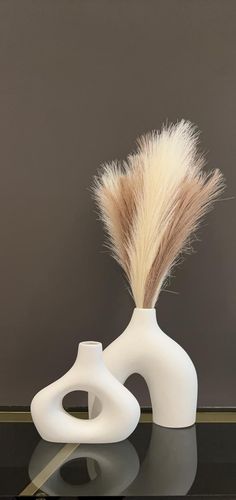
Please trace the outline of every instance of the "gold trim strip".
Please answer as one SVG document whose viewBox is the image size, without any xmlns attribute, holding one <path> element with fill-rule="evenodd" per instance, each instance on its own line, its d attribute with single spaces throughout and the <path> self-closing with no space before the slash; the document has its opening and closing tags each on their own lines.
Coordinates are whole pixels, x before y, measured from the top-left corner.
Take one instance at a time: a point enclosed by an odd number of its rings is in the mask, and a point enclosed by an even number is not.
<svg viewBox="0 0 236 500">
<path fill-rule="evenodd" d="M 0 411 L 0 422 L 18 423 L 31 422 L 32 422 L 31 412 L 30 414 L 30 412 L 22 411 L 23 412 L 17 411 Z"/>
<path fill-rule="evenodd" d="M 197 412 L 197 416 L 196 421 L 198 423 L 236 423 L 236 411 L 200 411 L 202 412 Z"/>
<path fill-rule="evenodd" d="M 32 419 L 31 414 L 29 411 L 0 411 L 0 422 L 19 423 L 32 423 Z M 86 411 L 73 411 L 75 412 L 70 412 L 71 415 L 77 417 L 77 418 L 86 419 L 88 418 L 88 412 Z"/>
<path fill-rule="evenodd" d="M 45 483 L 49 478 L 63 463 L 74 451 L 80 444 L 66 444 L 53 458 L 47 465 L 24 489 L 18 496 L 33 496 Z"/>
<path fill-rule="evenodd" d="M 236 411 L 198 411 L 197 414 L 196 419 L 196 423 L 236 423 Z M 142 413 L 140 418 L 140 422 L 143 423 L 151 423 L 152 421 L 152 414 L 150 413 Z"/>
<path fill-rule="evenodd" d="M 218 411 L 198 411 L 196 421 L 198 423 L 236 423 L 236 410 L 224 411 L 216 410 Z M 30 412 L 22 411 L 9 411 L 11 412 L 0 411 L 0 422 L 17 423 L 32 423 L 32 420 Z M 152 423 L 152 413 L 141 413 L 140 422 L 143 423 Z M 88 419 L 88 411 L 74 411 L 69 413 L 77 418 Z"/>
</svg>

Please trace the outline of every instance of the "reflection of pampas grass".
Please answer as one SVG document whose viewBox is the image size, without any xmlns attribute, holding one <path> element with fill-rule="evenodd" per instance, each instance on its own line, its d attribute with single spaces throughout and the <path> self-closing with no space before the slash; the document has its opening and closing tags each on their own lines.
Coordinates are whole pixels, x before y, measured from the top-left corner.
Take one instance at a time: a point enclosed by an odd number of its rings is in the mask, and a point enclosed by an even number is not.
<svg viewBox="0 0 236 500">
<path fill-rule="evenodd" d="M 147 308 L 154 307 L 162 286 L 181 252 L 189 245 L 191 233 L 196 230 L 200 219 L 208 210 L 223 188 L 222 175 L 218 169 L 208 174 L 202 172 L 204 161 L 197 151 L 198 136 L 192 124 L 183 120 L 177 124 L 164 128 L 159 132 L 154 132 L 142 137 L 138 142 L 137 152 L 129 156 L 121 166 L 117 161 L 105 165 L 100 175 L 96 178 L 94 190 L 97 203 L 109 237 L 110 247 L 114 256 L 126 273 L 136 306 Z"/>
</svg>

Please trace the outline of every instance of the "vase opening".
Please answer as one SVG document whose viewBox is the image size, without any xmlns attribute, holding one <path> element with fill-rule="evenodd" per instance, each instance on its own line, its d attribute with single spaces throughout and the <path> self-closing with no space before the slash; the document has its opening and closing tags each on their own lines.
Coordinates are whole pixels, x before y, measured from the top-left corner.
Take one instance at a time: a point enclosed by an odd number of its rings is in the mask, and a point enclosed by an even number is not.
<svg viewBox="0 0 236 500">
<path fill-rule="evenodd" d="M 79 343 L 85 346 L 97 346 L 101 344 L 100 342 L 96 341 L 84 341 Z"/>
<path fill-rule="evenodd" d="M 135 307 L 134 309 L 138 311 L 155 311 L 155 308 L 146 308 L 142 307 L 144 308 Z"/>
</svg>

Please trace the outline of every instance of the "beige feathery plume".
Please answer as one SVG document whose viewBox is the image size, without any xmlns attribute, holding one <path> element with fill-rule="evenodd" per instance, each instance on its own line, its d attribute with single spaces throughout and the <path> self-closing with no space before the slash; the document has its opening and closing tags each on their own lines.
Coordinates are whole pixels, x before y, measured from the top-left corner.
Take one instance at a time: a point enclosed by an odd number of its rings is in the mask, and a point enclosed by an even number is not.
<svg viewBox="0 0 236 500">
<path fill-rule="evenodd" d="M 125 271 L 136 306 L 147 308 L 154 307 L 166 279 L 179 256 L 189 243 L 191 234 L 197 229 L 200 220 L 223 189 L 223 177 L 218 169 L 209 174 L 201 172 L 205 162 L 197 150 L 198 135 L 191 123 L 183 121 L 142 137 L 138 142 L 137 152 L 129 156 L 126 162 L 106 164 L 101 173 L 96 179 L 94 189 L 96 201 L 108 235 L 113 255 Z"/>
</svg>

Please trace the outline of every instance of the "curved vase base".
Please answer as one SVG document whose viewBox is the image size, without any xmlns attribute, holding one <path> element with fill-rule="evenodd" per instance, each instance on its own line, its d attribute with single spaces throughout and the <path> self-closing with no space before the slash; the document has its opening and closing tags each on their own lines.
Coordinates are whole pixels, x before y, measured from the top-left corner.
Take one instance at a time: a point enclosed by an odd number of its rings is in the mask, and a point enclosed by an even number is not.
<svg viewBox="0 0 236 500">
<path fill-rule="evenodd" d="M 157 322 L 155 309 L 139 309 L 135 308 L 130 323 L 124 332 L 104 350 L 103 354 L 105 363 L 108 368 L 123 385 L 130 375 L 137 373 L 144 378 L 149 390 L 153 414 L 153 422 L 161 427 L 174 428 L 186 428 L 194 425 L 196 418 L 197 395 L 198 387 L 196 370 L 190 358 L 184 349 L 162 331 Z M 89 398 L 89 415 L 93 416 L 98 414 L 98 407 L 92 394 Z"/>
</svg>

